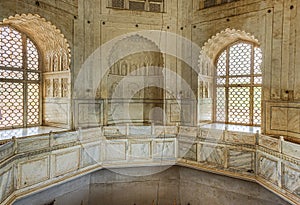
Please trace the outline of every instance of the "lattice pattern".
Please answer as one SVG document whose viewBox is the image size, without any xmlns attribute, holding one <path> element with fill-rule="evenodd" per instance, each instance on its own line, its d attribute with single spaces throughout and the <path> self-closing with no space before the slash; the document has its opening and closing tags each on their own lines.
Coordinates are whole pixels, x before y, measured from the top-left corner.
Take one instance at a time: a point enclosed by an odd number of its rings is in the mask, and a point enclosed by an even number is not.
<svg viewBox="0 0 300 205">
<path fill-rule="evenodd" d="M 262 84 L 262 77 L 260 76 L 258 77 L 254 77 L 254 84 Z"/>
<path fill-rule="evenodd" d="M 22 80 L 23 78 L 23 73 L 24 75 L 23 71 L 19 71 L 9 70 L 0 69 L 0 78 L 11 79 L 15 79 Z"/>
<path fill-rule="evenodd" d="M 0 66 L 7 67 L 14 67 L 21 68 L 23 64 L 22 42 L 22 37 L 20 33 L 13 29 L 9 27 L 0 27 Z"/>
<path fill-rule="evenodd" d="M 254 74 L 262 74 L 261 70 L 262 58 L 262 53 L 260 48 L 255 47 L 254 50 Z"/>
<path fill-rule="evenodd" d="M 129 1 L 129 9 L 132 10 L 138 10 L 142 11 L 145 10 L 145 2 L 141 2 Z"/>
<path fill-rule="evenodd" d="M 0 27 L 0 66 L 2 66 L 0 70 L 0 106 L 2 117 L 0 120 L 0 128 L 8 128 L 21 127 L 29 125 L 39 125 L 39 107 L 40 101 L 39 90 L 40 82 L 39 59 L 38 51 L 32 42 L 24 35 L 9 27 Z M 27 61 L 23 61 L 23 56 L 27 56 Z M 26 46 L 26 50 L 22 48 Z"/>
<path fill-rule="evenodd" d="M 39 98 L 40 100 L 39 91 L 39 84 L 28 84 L 27 92 L 28 96 L 27 103 L 27 124 L 30 125 L 35 125 L 39 123 L 39 102 L 40 104 Z"/>
<path fill-rule="evenodd" d="M 226 78 L 220 78 L 222 77 L 218 78 L 217 79 L 217 85 L 221 85 L 225 86 L 226 82 Z"/>
<path fill-rule="evenodd" d="M 226 61 L 227 51 L 225 50 L 226 51 L 222 52 L 223 53 L 219 56 L 217 64 L 217 76 L 226 76 Z"/>
<path fill-rule="evenodd" d="M 119 8 L 124 8 L 124 0 L 112 0 L 112 7 Z"/>
<path fill-rule="evenodd" d="M 228 114 L 229 119 L 228 119 L 230 123 L 237 123 L 250 124 L 250 88 L 248 87 L 232 87 L 230 88 L 229 89 L 229 97 L 228 108 L 229 116 Z"/>
<path fill-rule="evenodd" d="M 34 44 L 28 39 L 27 40 L 27 69 L 34 70 L 38 70 L 39 68 L 39 60 L 38 56 L 39 58 L 38 52 Z"/>
<path fill-rule="evenodd" d="M 262 51 L 252 43 L 238 42 L 227 47 L 221 54 L 217 60 L 217 77 L 216 81 L 218 87 L 216 93 L 216 121 L 238 124 L 256 125 L 260 124 L 261 105 L 261 90 L 262 78 L 260 66 L 262 61 Z"/>
<path fill-rule="evenodd" d="M 250 84 L 250 79 L 251 81 L 250 77 L 230 77 L 229 80 L 229 84 L 241 85 L 244 84 Z"/>
<path fill-rule="evenodd" d="M 217 96 L 218 96 L 216 100 L 216 120 L 219 122 L 224 122 L 225 120 L 225 109 L 226 111 L 225 106 L 226 101 L 225 92 L 225 88 L 223 87 L 218 87 L 217 90 Z"/>
<path fill-rule="evenodd" d="M 11 127 L 19 127 L 23 126 L 23 83 L 22 83 L 0 82 L 0 89 L 1 93 L 0 98 L 1 99 L 0 103 L 2 118 L 2 120 L 0 120 L 0 128 Z"/>
<path fill-rule="evenodd" d="M 149 11 L 154 12 L 161 12 L 161 5 L 160 4 L 156 4 L 150 3 L 149 6 Z"/>
<path fill-rule="evenodd" d="M 262 88 L 260 87 L 254 87 L 254 103 L 253 107 L 254 105 L 253 112 L 253 123 L 257 125 L 261 124 L 261 100 Z"/>
<path fill-rule="evenodd" d="M 116 8 L 128 9 L 131 10 L 144 11 L 159 12 L 163 12 L 164 0 L 110 0 L 111 4 L 110 3 L 111 7 Z"/>
<path fill-rule="evenodd" d="M 230 67 L 229 71 L 229 75 L 250 75 L 251 67 L 251 54 L 252 48 L 251 44 L 241 43 L 237 44 L 236 44 L 229 48 L 229 57 L 230 55 L 229 62 L 229 67 Z"/>
</svg>

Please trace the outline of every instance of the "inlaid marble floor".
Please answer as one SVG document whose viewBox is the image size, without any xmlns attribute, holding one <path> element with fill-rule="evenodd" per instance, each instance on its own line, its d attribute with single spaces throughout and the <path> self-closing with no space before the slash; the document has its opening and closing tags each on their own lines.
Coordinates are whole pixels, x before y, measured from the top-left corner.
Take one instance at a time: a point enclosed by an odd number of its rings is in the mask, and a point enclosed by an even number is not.
<svg viewBox="0 0 300 205">
<path fill-rule="evenodd" d="M 67 129 L 45 126 L 37 126 L 39 127 L 21 128 L 5 130 L 0 130 L 0 140 L 5 140 L 10 139 L 14 136 L 18 138 L 20 137 L 31 136 L 41 134 L 49 133 L 50 131 L 54 132 L 63 131 Z"/>
</svg>

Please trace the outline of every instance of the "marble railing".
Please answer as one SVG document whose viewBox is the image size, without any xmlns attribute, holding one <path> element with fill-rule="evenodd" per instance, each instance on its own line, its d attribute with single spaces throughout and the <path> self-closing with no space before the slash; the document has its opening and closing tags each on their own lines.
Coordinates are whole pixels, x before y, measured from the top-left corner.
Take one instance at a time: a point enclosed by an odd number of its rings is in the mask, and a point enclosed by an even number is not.
<svg viewBox="0 0 300 205">
<path fill-rule="evenodd" d="M 62 183 L 88 173 L 104 168 L 168 165 L 179 165 L 258 182 L 262 185 L 294 204 L 300 204 L 300 145 L 267 136 L 261 135 L 255 132 L 235 131 L 216 128 L 181 127 L 175 126 L 111 126 L 107 127 L 84 129 L 80 129 L 76 131 L 50 133 L 31 137 L 15 138 L 0 147 L 0 198 L 1 204 L 11 204 L 17 199 L 47 188 L 55 184 Z"/>
</svg>

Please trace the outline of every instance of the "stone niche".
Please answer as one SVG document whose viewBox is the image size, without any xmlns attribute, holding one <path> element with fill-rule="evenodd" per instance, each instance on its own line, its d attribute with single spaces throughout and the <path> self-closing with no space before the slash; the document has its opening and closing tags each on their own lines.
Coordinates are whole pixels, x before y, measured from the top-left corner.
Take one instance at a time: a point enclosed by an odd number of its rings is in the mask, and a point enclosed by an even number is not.
<svg viewBox="0 0 300 205">
<path fill-rule="evenodd" d="M 107 110 L 104 112 L 107 113 L 107 124 L 124 123 L 130 123 L 147 124 L 153 122 L 159 124 L 163 123 L 163 110 L 164 88 L 164 81 L 163 70 L 164 64 L 163 55 L 155 43 L 139 35 L 133 35 L 121 40 L 115 44 L 110 53 L 109 60 L 111 67 L 105 81 L 107 82 L 101 86 L 103 97 L 108 99 L 106 104 Z M 128 50 L 129 48 L 131 54 L 123 57 L 122 53 L 124 49 Z"/>
</svg>

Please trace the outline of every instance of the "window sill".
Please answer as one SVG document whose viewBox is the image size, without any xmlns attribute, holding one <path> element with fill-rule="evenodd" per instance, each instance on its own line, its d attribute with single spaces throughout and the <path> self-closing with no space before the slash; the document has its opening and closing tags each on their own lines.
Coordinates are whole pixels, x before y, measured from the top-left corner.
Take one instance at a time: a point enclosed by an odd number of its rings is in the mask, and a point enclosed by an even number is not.
<svg viewBox="0 0 300 205">
<path fill-rule="evenodd" d="M 13 137 L 19 138 L 37 135 L 44 134 L 51 132 L 55 132 L 66 131 L 67 129 L 55 127 L 47 126 L 36 126 L 38 127 L 22 128 L 10 129 L 4 130 L 0 130 L 0 144 L 2 144 L 1 141 L 5 141 L 9 140 Z"/>
<path fill-rule="evenodd" d="M 210 123 L 212 124 L 207 124 L 200 126 L 201 128 L 212 129 L 228 131 L 235 132 L 253 133 L 254 134 L 258 132 L 260 133 L 260 127 L 258 126 L 252 126 L 240 125 L 236 125 L 220 123 Z"/>
</svg>

